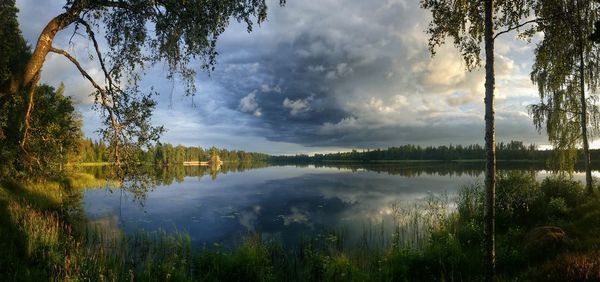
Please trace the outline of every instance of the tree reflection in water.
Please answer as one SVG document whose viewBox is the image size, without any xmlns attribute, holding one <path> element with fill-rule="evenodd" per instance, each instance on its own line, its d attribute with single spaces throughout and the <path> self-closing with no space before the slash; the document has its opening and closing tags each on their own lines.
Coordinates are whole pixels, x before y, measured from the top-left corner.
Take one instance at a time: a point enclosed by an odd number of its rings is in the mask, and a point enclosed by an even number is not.
<svg viewBox="0 0 600 282">
<path fill-rule="evenodd" d="M 412 162 L 390 163 L 328 163 L 306 164 L 291 164 L 281 163 L 273 164 L 265 162 L 247 162 L 245 163 L 225 163 L 221 165 L 197 166 L 169 165 L 150 165 L 142 164 L 119 167 L 113 166 L 103 166 L 81 167 L 82 172 L 91 174 L 97 178 L 118 183 L 122 192 L 132 195 L 134 199 L 143 204 L 147 193 L 151 191 L 157 186 L 169 186 L 175 182 L 179 183 L 183 182 L 185 177 L 195 177 L 200 178 L 208 176 L 214 181 L 218 180 L 218 175 L 234 172 L 242 172 L 247 170 L 263 168 L 271 166 L 286 166 L 328 168 L 351 171 L 369 171 L 407 177 L 418 177 L 424 175 L 455 176 L 459 177 L 463 176 L 482 177 L 484 166 L 484 162 Z M 547 169 L 544 163 L 511 162 L 499 162 L 498 166 L 500 171 L 537 171 Z"/>
<path fill-rule="evenodd" d="M 225 163 L 221 165 L 199 166 L 167 165 L 167 166 L 147 165 L 143 164 L 123 166 L 92 166 L 79 168 L 79 171 L 93 175 L 96 179 L 106 179 L 107 182 L 116 183 L 120 191 L 131 195 L 137 201 L 143 205 L 147 193 L 152 191 L 156 186 L 168 186 L 175 182 L 179 183 L 183 182 L 185 177 L 194 177 L 201 178 L 209 175 L 213 181 L 217 180 L 219 174 L 226 174 L 232 172 L 241 172 L 252 169 L 262 168 L 270 166 L 268 163 L 256 162 L 251 163 Z M 108 185 L 104 187 L 111 190 L 111 185 Z"/>
</svg>

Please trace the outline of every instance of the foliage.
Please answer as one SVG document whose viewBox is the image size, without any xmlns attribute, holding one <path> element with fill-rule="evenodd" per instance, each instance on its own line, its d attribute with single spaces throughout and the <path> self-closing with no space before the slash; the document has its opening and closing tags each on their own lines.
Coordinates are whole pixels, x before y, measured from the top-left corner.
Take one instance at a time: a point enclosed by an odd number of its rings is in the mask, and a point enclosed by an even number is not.
<svg viewBox="0 0 600 282">
<path fill-rule="evenodd" d="M 44 85 L 37 88 L 36 98 L 32 106 L 39 109 L 31 114 L 30 121 L 31 125 L 28 136 L 29 141 L 24 148 L 19 144 L 24 134 L 24 126 L 22 118 L 25 114 L 28 102 L 25 97 L 19 96 L 11 101 L 0 115 L 5 116 L 7 122 L 2 128 L 6 138 L 0 140 L 0 145 L 3 149 L 0 153 L 1 169 L 2 175 L 22 176 L 26 175 L 30 178 L 48 178 L 63 172 L 66 164 L 76 156 L 79 145 L 81 121 L 70 98 L 63 95 L 65 87 L 61 86 L 56 90 L 52 87 Z"/>
<path fill-rule="evenodd" d="M 563 176 L 557 176 L 544 179 L 541 184 L 541 189 L 543 194 L 544 200 L 548 201 L 552 199 L 559 198 L 563 199 L 569 208 L 574 208 L 580 204 L 585 197 L 582 192 L 584 188 L 582 187 L 581 183 L 572 179 L 567 178 Z"/>
<path fill-rule="evenodd" d="M 528 226 L 536 222 L 530 222 L 530 220 L 538 218 L 538 212 L 535 208 L 539 201 L 540 193 L 539 185 L 535 178 L 535 174 L 531 173 L 515 172 L 509 172 L 499 176 L 497 184 L 496 224 L 498 230 L 506 230 L 512 227 L 523 226 Z"/>
<path fill-rule="evenodd" d="M 350 152 L 330 153 L 326 154 L 316 154 L 313 156 L 304 155 L 288 156 L 277 156 L 272 158 L 273 161 L 286 162 L 310 162 L 343 161 L 365 162 L 376 161 L 409 160 L 433 160 L 438 161 L 461 160 L 480 160 L 485 159 L 485 150 L 481 145 L 476 144 L 465 146 L 461 145 L 437 146 L 430 146 L 424 147 L 417 145 L 404 145 L 396 147 L 390 147 L 386 149 L 364 150 L 363 151 L 353 150 Z M 545 161 L 551 151 L 545 151 L 537 150 L 534 144 L 526 145 L 520 141 L 511 141 L 506 143 L 500 142 L 497 146 L 497 152 L 499 160 L 518 160 Z"/>
<path fill-rule="evenodd" d="M 182 164 L 185 162 L 202 162 L 209 161 L 213 153 L 218 156 L 223 162 L 236 164 L 241 163 L 246 164 L 264 162 L 270 160 L 270 156 L 266 154 L 236 150 L 219 149 L 215 147 L 208 149 L 192 146 L 188 147 L 181 145 L 174 146 L 168 143 L 158 143 L 158 144 L 150 146 L 145 150 L 141 150 L 137 151 L 138 159 L 145 163 L 152 164 L 169 165 Z M 110 161 L 110 155 L 111 147 L 101 140 L 99 141 L 94 141 L 90 139 L 84 139 L 80 141 L 79 157 L 78 161 L 84 163 L 106 163 Z"/>
<path fill-rule="evenodd" d="M 229 1 L 164 1 L 152 2 L 135 0 L 115 1 L 91 0 L 65 0 L 64 11 L 50 20 L 42 31 L 33 51 L 23 70 L 1 71 L 3 76 L 10 75 L 9 83 L 4 83 L 0 89 L 0 106 L 20 92 L 35 88 L 47 55 L 51 52 L 65 56 L 94 87 L 95 106 L 102 115 L 105 128 L 100 130 L 101 136 L 111 145 L 114 162 L 136 163 L 138 150 L 157 141 L 164 128 L 152 126 L 151 116 L 156 104 L 153 97 L 156 93 L 151 86 L 149 90 L 141 90 L 139 83 L 146 68 L 159 63 L 165 63 L 168 70 L 167 78 L 174 79 L 178 75 L 184 83 L 187 95 L 195 94 L 195 70 L 189 66 L 200 62 L 203 69 L 211 70 L 214 66 L 217 54 L 216 47 L 217 38 L 223 33 L 231 20 L 245 23 L 249 33 L 255 23 L 266 21 L 267 5 L 265 0 Z M 55 47 L 53 43 L 56 33 L 69 27 L 74 27 L 75 33 L 81 32 L 93 49 L 90 57 L 96 59 L 104 77 L 103 85 L 94 79 L 69 52 Z M 14 1 L 2 5 L 5 14 L 12 16 L 16 13 Z M 8 18 L 6 27 L 18 33 L 13 18 Z M 104 41 L 100 43 L 98 34 L 104 34 Z M 106 46 L 108 50 L 101 50 L 101 46 Z M 18 60 L 18 56 L 8 60 Z"/>
<path fill-rule="evenodd" d="M 585 91 L 595 92 L 598 85 L 598 57 L 600 49 L 588 39 L 598 15 L 593 1 L 561 1 L 548 0 L 539 2 L 533 9 L 539 20 L 535 28 L 535 32 L 543 32 L 544 37 L 537 45 L 535 51 L 535 61 L 531 75 L 532 82 L 538 85 L 540 103 L 529 106 L 535 126 L 540 130 L 545 129 L 549 140 L 555 149 L 554 169 L 560 171 L 572 171 L 576 156 L 576 147 L 588 142 L 587 138 L 592 138 L 598 130 L 599 111 L 594 102 L 598 99 L 594 96 L 586 98 Z M 588 149 L 588 144 L 584 144 L 584 150 Z M 591 130 L 588 134 L 587 127 Z"/>
<path fill-rule="evenodd" d="M 435 54 L 437 48 L 445 43 L 447 36 L 451 38 L 452 42 L 461 54 L 466 64 L 467 69 L 471 70 L 479 67 L 481 60 L 481 50 L 480 45 L 483 40 L 484 34 L 484 2 L 473 0 L 456 1 L 446 0 L 441 1 L 437 0 L 420 0 L 421 7 L 431 11 L 433 18 L 426 32 L 430 35 L 429 42 L 429 47 L 432 54 Z M 496 1 L 493 12 L 495 16 L 493 20 L 493 26 L 496 30 L 504 28 L 511 29 L 519 25 L 521 19 L 529 17 L 530 9 L 535 2 L 534 0 L 508 1 Z"/>
<path fill-rule="evenodd" d="M 0 43 L 0 91 L 7 88 L 10 83 L 12 78 L 12 74 L 21 72 L 25 66 L 26 62 L 29 58 L 30 54 L 29 48 L 21 34 L 17 19 L 17 14 L 18 10 L 15 6 L 15 0 L 7 0 L 0 3 L 0 31 L 0 37 L 2 40 Z M 0 139 L 2 135 L 0 131 Z"/>
</svg>

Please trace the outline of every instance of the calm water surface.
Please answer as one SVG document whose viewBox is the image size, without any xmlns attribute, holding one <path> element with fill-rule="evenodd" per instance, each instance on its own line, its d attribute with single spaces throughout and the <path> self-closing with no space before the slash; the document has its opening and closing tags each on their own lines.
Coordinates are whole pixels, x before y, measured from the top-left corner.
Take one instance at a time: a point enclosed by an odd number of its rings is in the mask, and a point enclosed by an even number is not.
<svg viewBox="0 0 600 282">
<path fill-rule="evenodd" d="M 145 200 L 141 201 L 119 190 L 97 189 L 86 189 L 83 197 L 84 209 L 87 217 L 93 221 L 110 222 L 128 234 L 139 230 L 150 231 L 185 232 L 189 234 L 195 246 L 208 245 L 218 243 L 227 245 L 233 243 L 245 234 L 258 232 L 265 238 L 275 237 L 286 243 L 294 242 L 301 234 L 307 235 L 342 227 L 348 234 L 360 234 L 367 226 L 393 220 L 389 217 L 394 207 L 410 207 L 425 202 L 431 194 L 448 196 L 450 202 L 461 186 L 483 181 L 481 166 L 453 168 L 445 164 L 430 166 L 421 164 L 415 167 L 394 165 L 365 167 L 349 166 L 327 167 L 303 166 L 273 166 L 234 172 L 212 174 L 201 171 L 207 168 L 192 167 L 172 177 L 163 176 L 166 180 L 146 194 Z M 549 175 L 544 171 L 532 171 L 539 178 Z"/>
</svg>

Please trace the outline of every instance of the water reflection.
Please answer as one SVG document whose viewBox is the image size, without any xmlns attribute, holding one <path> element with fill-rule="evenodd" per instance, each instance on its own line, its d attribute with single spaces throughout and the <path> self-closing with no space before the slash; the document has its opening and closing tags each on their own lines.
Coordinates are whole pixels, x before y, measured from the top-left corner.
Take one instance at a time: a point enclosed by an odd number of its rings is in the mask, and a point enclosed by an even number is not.
<svg viewBox="0 0 600 282">
<path fill-rule="evenodd" d="M 301 234 L 318 234 L 333 228 L 344 228 L 351 237 L 363 234 L 373 226 L 389 226 L 398 219 L 398 213 L 409 214 L 412 208 L 425 203 L 430 194 L 442 195 L 446 193 L 450 199 L 462 185 L 480 181 L 483 176 L 483 167 L 481 163 L 404 163 L 398 164 L 359 165 L 351 164 L 294 166 L 270 166 L 266 164 L 224 165 L 218 170 L 212 170 L 208 167 L 191 167 L 175 166 L 162 168 L 145 167 L 147 177 L 156 188 L 146 193 L 142 206 L 134 201 L 135 197 L 127 193 L 112 193 L 104 189 L 90 189 L 85 191 L 83 199 L 85 212 L 88 218 L 95 220 L 110 218 L 110 222 L 118 222 L 118 226 L 125 232 L 165 230 L 170 232 L 181 231 L 189 233 L 195 246 L 214 243 L 231 244 L 248 232 L 259 232 L 266 238 L 277 238 L 286 244 L 293 244 Z M 512 170 L 522 170 L 534 173 L 539 168 L 532 164 L 499 164 L 501 171 Z M 106 175 L 106 167 L 97 167 L 93 173 L 99 177 Z M 381 231 L 391 238 L 390 229 Z M 548 175 L 545 171 L 537 175 Z"/>
<path fill-rule="evenodd" d="M 201 178 L 209 175 L 212 180 L 217 180 L 219 174 L 224 174 L 242 172 L 247 170 L 268 167 L 268 163 L 253 162 L 255 163 L 242 163 L 226 164 L 215 166 L 185 166 L 181 165 L 163 166 L 142 165 L 134 168 L 129 168 L 129 171 L 123 174 L 124 181 L 142 179 L 151 186 L 158 186 L 163 185 L 167 186 L 173 184 L 174 182 L 179 183 L 183 182 L 185 177 L 196 177 Z M 99 179 L 113 178 L 115 174 L 115 168 L 111 166 L 90 166 L 78 168 L 80 171 L 90 174 Z"/>
</svg>

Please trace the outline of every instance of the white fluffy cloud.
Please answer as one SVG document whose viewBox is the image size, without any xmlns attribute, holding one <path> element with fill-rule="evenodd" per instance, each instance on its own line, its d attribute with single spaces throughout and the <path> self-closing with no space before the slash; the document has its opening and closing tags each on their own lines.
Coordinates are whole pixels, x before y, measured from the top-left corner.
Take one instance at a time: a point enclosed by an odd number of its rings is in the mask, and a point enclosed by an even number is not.
<svg viewBox="0 0 600 282">
<path fill-rule="evenodd" d="M 246 96 L 241 99 L 239 105 L 239 109 L 244 112 L 248 113 L 252 113 L 254 116 L 259 117 L 262 115 L 261 110 L 256 100 L 256 91 L 250 93 Z"/>
<path fill-rule="evenodd" d="M 289 110 L 291 115 L 293 116 L 310 111 L 311 109 L 311 103 L 314 98 L 312 95 L 304 99 L 302 99 L 292 100 L 286 97 L 283 102 L 283 107 Z"/>
</svg>

